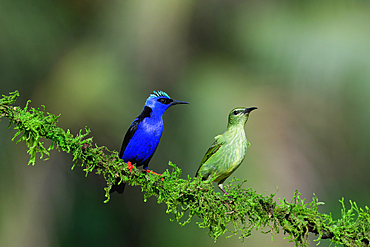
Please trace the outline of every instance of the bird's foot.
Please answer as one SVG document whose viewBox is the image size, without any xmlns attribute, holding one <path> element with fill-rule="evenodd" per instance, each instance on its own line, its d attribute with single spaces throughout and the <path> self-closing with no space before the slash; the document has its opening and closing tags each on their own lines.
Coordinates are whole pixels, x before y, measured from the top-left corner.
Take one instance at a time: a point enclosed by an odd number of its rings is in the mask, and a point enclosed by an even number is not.
<svg viewBox="0 0 370 247">
<path fill-rule="evenodd" d="M 156 174 L 154 175 L 160 176 L 162 175 L 151 170 L 147 170 L 149 169 L 145 170 L 149 173 Z"/>
<path fill-rule="evenodd" d="M 130 161 L 127 162 L 128 166 L 128 167 L 130 171 L 131 174 L 132 170 L 134 167 L 131 163 Z"/>
<path fill-rule="evenodd" d="M 157 176 L 161 176 L 161 174 L 160 174 L 148 169 L 146 169 L 145 170 L 147 173 L 151 173 L 157 175 Z M 164 178 L 162 178 L 162 181 L 164 181 Z"/>
<path fill-rule="evenodd" d="M 227 195 L 229 195 L 224 189 L 220 189 Z"/>
<path fill-rule="evenodd" d="M 219 189 L 224 192 L 224 194 L 228 195 L 228 194 L 223 187 L 223 185 L 222 184 L 218 184 Z"/>
<path fill-rule="evenodd" d="M 223 188 L 222 190 L 227 197 L 230 201 L 229 202 L 233 204 L 233 196 L 229 195 Z"/>
</svg>

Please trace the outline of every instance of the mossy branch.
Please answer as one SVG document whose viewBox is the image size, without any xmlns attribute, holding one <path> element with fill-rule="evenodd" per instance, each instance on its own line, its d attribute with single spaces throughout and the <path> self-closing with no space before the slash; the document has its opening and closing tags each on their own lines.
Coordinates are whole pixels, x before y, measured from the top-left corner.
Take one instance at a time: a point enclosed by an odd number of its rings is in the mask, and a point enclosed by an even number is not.
<svg viewBox="0 0 370 247">
<path fill-rule="evenodd" d="M 216 241 L 218 237 L 226 233 L 230 236 L 237 235 L 243 240 L 251 235 L 253 228 L 273 235 L 282 232 L 289 235 L 288 239 L 298 246 L 308 246 L 307 238 L 310 233 L 316 234 L 318 245 L 322 239 L 328 239 L 336 245 L 355 246 L 368 246 L 370 239 L 370 212 L 368 206 L 364 209 L 357 207 L 356 203 L 350 201 L 350 208 L 346 210 L 343 198 L 340 202 L 342 206 L 341 218 L 334 221 L 330 215 L 319 213 L 318 206 L 323 204 L 314 196 L 311 202 L 305 204 L 305 199 L 300 199 L 300 194 L 297 190 L 290 202 L 283 199 L 274 200 L 275 194 L 267 195 L 258 194 L 251 188 L 242 188 L 243 183 L 236 183 L 237 179 L 233 179 L 227 186 L 228 196 L 214 192 L 214 186 L 209 182 L 194 178 L 180 179 L 181 170 L 175 165 L 170 162 L 171 172 L 167 170 L 160 176 L 144 173 L 137 168 L 130 172 L 126 165 L 118 156 L 117 151 L 110 151 L 105 146 L 100 147 L 93 143 L 92 137 L 86 137 L 91 133 L 88 128 L 73 136 L 69 130 L 65 131 L 56 125 L 59 117 L 46 112 L 44 105 L 41 109 L 35 109 L 28 106 L 29 100 L 23 109 L 16 106 L 11 106 L 19 95 L 17 91 L 0 99 L 0 118 L 5 117 L 10 121 L 9 128 L 13 124 L 17 131 L 13 139 L 18 138 L 17 142 L 25 141 L 30 155 L 29 164 L 35 165 L 36 154 L 39 153 L 41 160 L 44 156 L 49 157 L 51 150 L 56 149 L 72 154 L 74 163 L 72 169 L 77 165 L 83 168 L 87 175 L 91 172 L 103 175 L 107 183 L 106 192 L 106 202 L 110 200 L 109 191 L 116 178 L 121 178 L 120 182 L 124 182 L 141 187 L 144 194 L 144 200 L 152 196 L 157 197 L 158 203 L 165 203 L 167 207 L 167 213 L 173 214 L 173 219 L 183 225 L 189 223 L 194 216 L 200 217 L 199 228 L 209 228 L 209 235 Z M 51 140 L 51 144 L 48 148 L 44 147 L 43 139 Z"/>
</svg>

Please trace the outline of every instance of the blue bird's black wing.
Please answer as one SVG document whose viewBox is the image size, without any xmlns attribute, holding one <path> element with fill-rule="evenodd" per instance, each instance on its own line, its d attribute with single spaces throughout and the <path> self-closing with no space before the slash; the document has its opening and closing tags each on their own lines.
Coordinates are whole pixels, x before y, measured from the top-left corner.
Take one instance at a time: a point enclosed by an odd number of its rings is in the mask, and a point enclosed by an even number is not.
<svg viewBox="0 0 370 247">
<path fill-rule="evenodd" d="M 149 107 L 147 106 L 146 105 L 141 113 L 131 124 L 125 135 L 121 149 L 119 156 L 122 160 L 124 152 L 129 142 L 134 135 L 137 129 L 139 124 L 143 121 L 144 118 L 149 117 L 152 111 L 153 110 Z"/>
<path fill-rule="evenodd" d="M 126 148 L 131 138 L 132 138 L 136 131 L 139 123 L 139 119 L 137 117 L 131 124 L 125 135 L 121 148 L 119 155 L 120 158 L 123 159 L 123 155 Z M 110 193 L 112 193 L 116 191 L 120 194 L 122 194 L 124 191 L 125 187 L 125 183 L 118 184 L 118 182 L 121 180 L 118 178 L 115 179 L 115 184 L 113 184 L 111 188 Z"/>
<path fill-rule="evenodd" d="M 140 121 L 137 117 L 131 124 L 125 135 L 121 148 L 119 155 L 119 156 L 122 160 L 124 152 L 129 142 L 135 133 L 137 129 L 140 122 Z"/>
<path fill-rule="evenodd" d="M 152 110 L 149 106 L 148 108 L 146 105 L 141 113 L 131 124 L 125 135 L 121 148 L 119 155 L 119 156 L 122 160 L 126 148 L 130 141 L 133 137 L 139 125 L 143 120 L 146 117 L 150 117 L 150 112 L 151 114 Z M 110 191 L 111 194 L 115 191 L 116 191 L 120 194 L 122 194 L 124 190 L 125 186 L 125 182 L 118 185 L 118 183 L 120 180 L 118 177 L 115 181 L 115 183 L 112 187 Z M 153 154 L 148 159 L 144 161 L 134 160 L 125 160 L 124 158 L 125 162 L 129 161 L 133 164 L 139 165 L 143 165 L 145 169 L 146 168 Z"/>
</svg>

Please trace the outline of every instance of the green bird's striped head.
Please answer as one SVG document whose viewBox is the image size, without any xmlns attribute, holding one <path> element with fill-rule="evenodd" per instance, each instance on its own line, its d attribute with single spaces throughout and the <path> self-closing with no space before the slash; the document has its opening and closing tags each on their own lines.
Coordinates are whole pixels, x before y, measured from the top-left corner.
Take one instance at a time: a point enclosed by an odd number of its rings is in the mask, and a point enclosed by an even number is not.
<svg viewBox="0 0 370 247">
<path fill-rule="evenodd" d="M 239 107 L 234 109 L 229 113 L 228 124 L 228 128 L 232 126 L 235 126 L 240 124 L 243 125 L 247 122 L 250 112 L 258 108 L 256 107 L 245 108 L 243 107 Z"/>
</svg>

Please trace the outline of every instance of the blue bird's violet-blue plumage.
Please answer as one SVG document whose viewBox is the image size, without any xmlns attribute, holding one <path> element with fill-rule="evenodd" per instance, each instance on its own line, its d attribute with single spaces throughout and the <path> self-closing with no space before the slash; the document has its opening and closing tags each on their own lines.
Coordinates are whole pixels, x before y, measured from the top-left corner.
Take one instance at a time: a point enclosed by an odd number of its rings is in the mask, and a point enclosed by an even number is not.
<svg viewBox="0 0 370 247">
<path fill-rule="evenodd" d="M 136 166 L 142 166 L 145 170 L 148 166 L 148 164 L 157 148 L 163 131 L 163 122 L 162 117 L 166 110 L 170 107 L 177 104 L 189 104 L 188 102 L 175 100 L 171 99 L 169 95 L 162 91 L 154 91 L 147 99 L 145 103 L 143 111 L 140 114 L 131 124 L 124 138 L 120 153 L 120 157 L 127 163 L 136 164 Z M 119 193 L 123 193 L 124 187 L 124 182 L 118 185 L 116 180 L 116 184 L 112 186 L 111 192 L 117 191 Z"/>
</svg>

